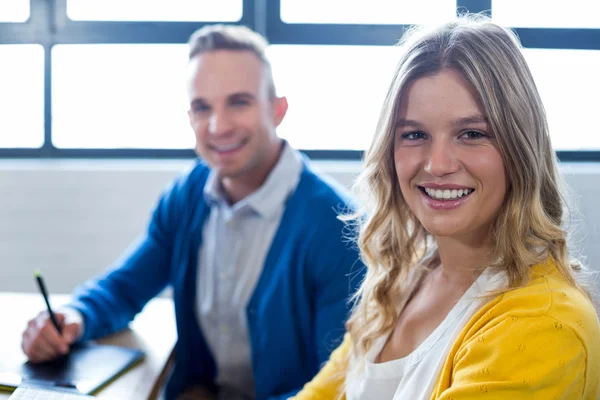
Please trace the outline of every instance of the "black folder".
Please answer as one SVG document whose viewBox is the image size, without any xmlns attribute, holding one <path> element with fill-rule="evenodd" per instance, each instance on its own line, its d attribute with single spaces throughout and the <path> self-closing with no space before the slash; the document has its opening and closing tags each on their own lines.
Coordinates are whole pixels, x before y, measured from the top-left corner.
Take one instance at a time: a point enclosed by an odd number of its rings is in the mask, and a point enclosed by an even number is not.
<svg viewBox="0 0 600 400">
<path fill-rule="evenodd" d="M 86 343 L 73 346 L 67 355 L 53 361 L 36 364 L 25 362 L 18 371 L 13 371 L 16 376 L 20 377 L 19 381 L 8 381 L 2 382 L 2 375 L 9 375 L 0 373 L 0 385 L 7 387 L 15 387 L 22 383 L 36 386 L 67 389 L 85 394 L 93 394 L 106 385 L 118 376 L 143 359 L 144 353 L 139 350 L 119 346 Z"/>
</svg>

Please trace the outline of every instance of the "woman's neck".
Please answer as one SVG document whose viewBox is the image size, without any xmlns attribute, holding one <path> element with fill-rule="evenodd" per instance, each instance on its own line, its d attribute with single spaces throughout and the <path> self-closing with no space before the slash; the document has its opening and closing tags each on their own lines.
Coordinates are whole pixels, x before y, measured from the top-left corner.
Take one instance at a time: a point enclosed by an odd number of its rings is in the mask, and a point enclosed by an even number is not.
<svg viewBox="0 0 600 400">
<path fill-rule="evenodd" d="M 439 277 L 448 284 L 469 285 L 473 283 L 484 269 L 492 262 L 492 242 L 484 236 L 470 240 L 464 240 L 464 238 L 436 238 L 439 255 Z"/>
</svg>

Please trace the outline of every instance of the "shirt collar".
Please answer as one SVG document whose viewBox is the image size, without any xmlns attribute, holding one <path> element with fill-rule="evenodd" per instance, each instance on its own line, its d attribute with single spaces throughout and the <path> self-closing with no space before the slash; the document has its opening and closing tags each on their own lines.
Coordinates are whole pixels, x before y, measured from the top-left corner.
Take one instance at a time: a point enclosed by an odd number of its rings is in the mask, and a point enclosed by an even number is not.
<svg viewBox="0 0 600 400">
<path fill-rule="evenodd" d="M 290 195 L 296 187 L 303 167 L 303 163 L 301 155 L 288 144 L 287 141 L 284 141 L 279 159 L 262 186 L 254 192 L 231 207 L 234 211 L 242 208 L 249 207 L 261 216 L 265 218 L 271 218 L 275 217 Z M 227 204 L 225 193 L 219 180 L 216 171 L 211 170 L 204 189 L 204 194 L 207 201 L 212 204 Z"/>
<path fill-rule="evenodd" d="M 215 170 L 211 169 L 208 177 L 204 187 L 204 195 L 206 200 L 210 205 L 214 205 L 226 200 L 225 194 L 218 178 L 218 174 Z"/>
</svg>

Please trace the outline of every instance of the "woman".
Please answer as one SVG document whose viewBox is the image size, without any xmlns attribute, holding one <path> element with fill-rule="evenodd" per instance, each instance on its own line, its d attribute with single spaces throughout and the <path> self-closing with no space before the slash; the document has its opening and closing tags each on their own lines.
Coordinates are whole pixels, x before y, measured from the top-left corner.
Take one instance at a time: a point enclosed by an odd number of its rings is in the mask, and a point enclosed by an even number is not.
<svg viewBox="0 0 600 400">
<path fill-rule="evenodd" d="M 569 259 L 563 221 L 563 206 L 556 160 L 551 145 L 543 106 L 515 35 L 482 17 L 466 16 L 431 31 L 415 31 L 403 39 L 404 52 L 387 95 L 377 132 L 365 159 L 366 165 L 362 178 L 368 201 L 358 239 L 368 270 L 347 326 L 348 335 L 316 378 L 299 393 L 295 399 L 328 399 L 343 396 L 350 400 L 364 399 L 455 400 L 480 399 L 597 399 L 600 395 L 600 325 L 588 292 L 581 285 L 582 268 Z"/>
</svg>

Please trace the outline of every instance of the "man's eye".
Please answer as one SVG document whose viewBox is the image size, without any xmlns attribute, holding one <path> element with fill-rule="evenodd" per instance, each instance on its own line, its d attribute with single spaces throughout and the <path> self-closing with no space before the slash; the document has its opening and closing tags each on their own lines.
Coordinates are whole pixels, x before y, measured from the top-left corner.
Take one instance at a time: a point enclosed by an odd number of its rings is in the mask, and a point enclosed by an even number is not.
<svg viewBox="0 0 600 400">
<path fill-rule="evenodd" d="M 201 113 L 206 112 L 210 110 L 210 107 L 209 107 L 205 105 L 196 105 L 198 106 L 194 106 L 193 109 L 194 112 Z"/>
</svg>

